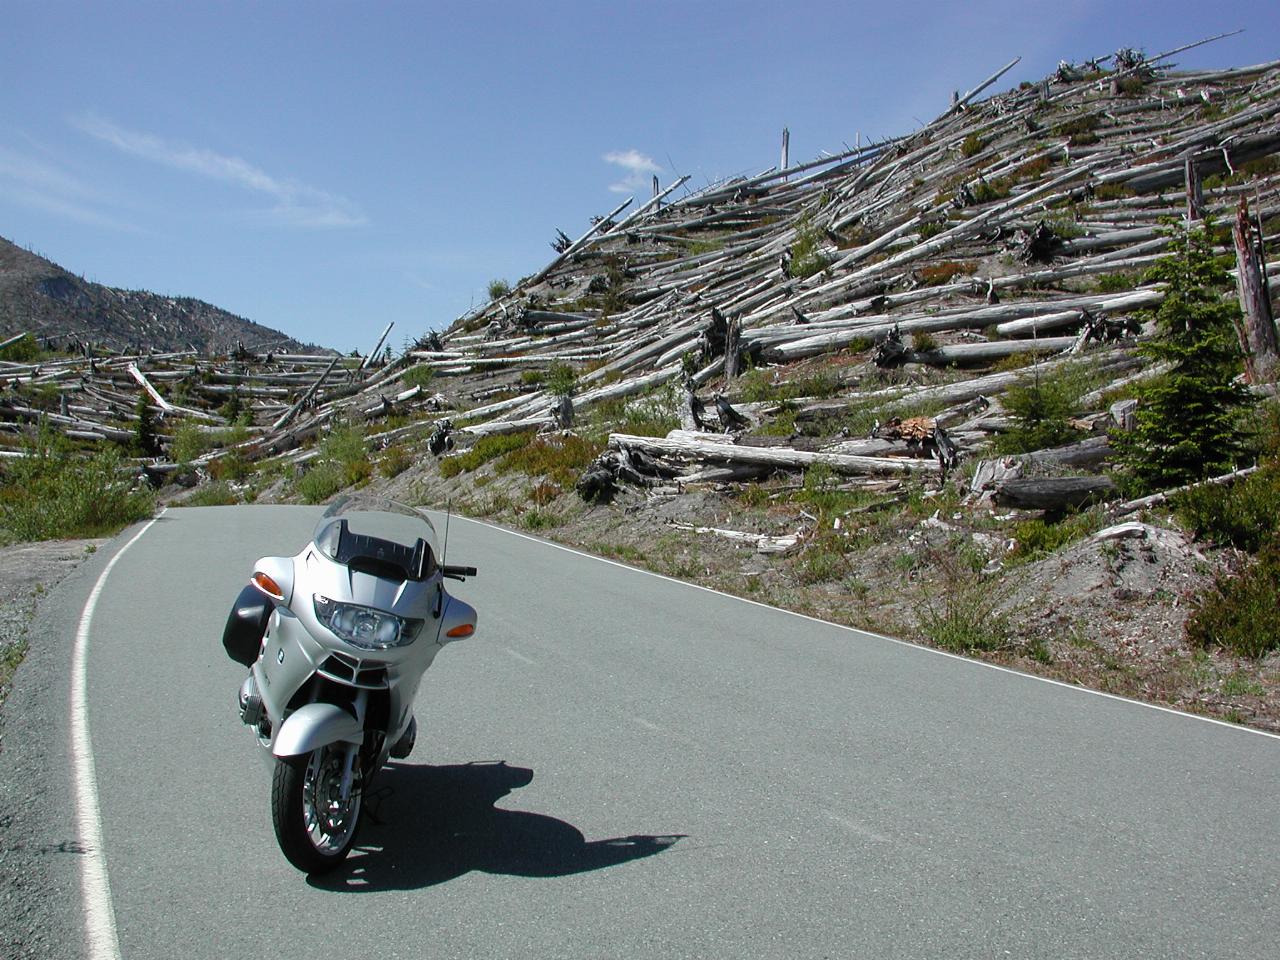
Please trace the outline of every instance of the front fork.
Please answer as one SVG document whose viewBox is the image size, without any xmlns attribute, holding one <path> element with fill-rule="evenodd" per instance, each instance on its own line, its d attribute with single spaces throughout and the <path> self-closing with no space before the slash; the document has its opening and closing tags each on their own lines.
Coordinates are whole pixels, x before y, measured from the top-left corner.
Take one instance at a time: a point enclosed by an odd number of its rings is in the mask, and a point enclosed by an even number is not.
<svg viewBox="0 0 1280 960">
<path fill-rule="evenodd" d="M 361 744 L 347 743 L 344 756 L 342 776 L 340 788 L 340 797 L 344 804 L 349 800 L 354 778 L 355 766 L 358 759 Z M 357 693 L 353 706 L 360 726 L 364 727 L 368 698 L 368 690 L 360 689 Z"/>
</svg>

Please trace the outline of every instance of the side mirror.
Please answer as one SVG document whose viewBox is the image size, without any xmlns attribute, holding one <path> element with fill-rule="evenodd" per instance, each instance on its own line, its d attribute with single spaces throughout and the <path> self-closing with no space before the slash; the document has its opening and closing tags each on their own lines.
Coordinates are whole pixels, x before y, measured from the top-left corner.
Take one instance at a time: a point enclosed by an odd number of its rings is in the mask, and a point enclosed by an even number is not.
<svg viewBox="0 0 1280 960">
<path fill-rule="evenodd" d="M 474 635 L 477 619 L 477 612 L 473 606 L 453 597 L 448 597 L 441 620 L 438 643 L 442 645 Z"/>
</svg>

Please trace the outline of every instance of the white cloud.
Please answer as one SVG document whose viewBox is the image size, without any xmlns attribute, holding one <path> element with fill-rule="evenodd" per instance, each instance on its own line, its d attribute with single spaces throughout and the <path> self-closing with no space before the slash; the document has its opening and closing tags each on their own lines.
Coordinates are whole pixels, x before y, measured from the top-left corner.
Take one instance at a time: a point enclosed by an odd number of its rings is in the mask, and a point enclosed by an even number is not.
<svg viewBox="0 0 1280 960">
<path fill-rule="evenodd" d="M 612 151 L 602 156 L 604 161 L 619 167 L 626 171 L 626 177 L 610 185 L 609 190 L 618 193 L 636 192 L 649 184 L 651 175 L 661 172 L 663 168 L 652 159 L 633 148 L 623 151 Z"/>
<path fill-rule="evenodd" d="M 73 124 L 83 132 L 129 155 L 213 180 L 229 183 L 273 199 L 274 206 L 256 215 L 271 222 L 291 226 L 322 228 L 359 226 L 368 222 L 358 205 L 349 199 L 290 179 L 275 177 L 241 158 L 165 139 L 153 134 L 128 130 L 97 116 L 87 115 L 73 119 Z"/>
<path fill-rule="evenodd" d="M 124 231 L 137 231 L 137 227 L 95 209 L 105 201 L 93 188 L 50 163 L 10 148 L 0 145 L 0 198 L 24 206 L 41 210 L 72 221 Z"/>
</svg>

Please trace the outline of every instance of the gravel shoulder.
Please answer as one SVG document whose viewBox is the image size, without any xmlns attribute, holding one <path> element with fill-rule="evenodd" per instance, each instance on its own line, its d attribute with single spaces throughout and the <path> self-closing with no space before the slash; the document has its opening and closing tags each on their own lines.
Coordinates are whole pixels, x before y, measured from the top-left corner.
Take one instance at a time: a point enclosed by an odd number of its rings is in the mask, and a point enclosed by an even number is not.
<svg viewBox="0 0 1280 960">
<path fill-rule="evenodd" d="M 23 544 L 0 549 L 0 650 L 25 642 L 28 649 L 0 704 L 0 955 L 9 960 L 57 960 L 80 957 L 82 948 L 77 865 L 78 852 L 67 763 L 66 681 L 72 638 L 53 624 L 68 622 L 98 564 L 84 563 L 108 540 L 96 539 Z"/>
</svg>

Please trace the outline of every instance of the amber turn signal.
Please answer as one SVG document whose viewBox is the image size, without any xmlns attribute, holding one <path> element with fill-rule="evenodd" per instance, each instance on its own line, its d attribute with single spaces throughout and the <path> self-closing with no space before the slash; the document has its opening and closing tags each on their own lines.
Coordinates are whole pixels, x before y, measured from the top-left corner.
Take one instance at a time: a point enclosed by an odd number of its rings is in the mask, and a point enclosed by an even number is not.
<svg viewBox="0 0 1280 960">
<path fill-rule="evenodd" d="M 446 634 L 449 638 L 458 639 L 470 636 L 474 633 L 475 628 L 474 624 L 462 624 L 449 630 Z"/>
<path fill-rule="evenodd" d="M 275 581 L 268 575 L 260 571 L 255 571 L 251 578 L 251 582 L 259 589 L 270 597 L 276 600 L 283 600 L 283 591 Z"/>
</svg>

